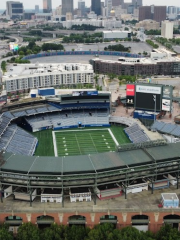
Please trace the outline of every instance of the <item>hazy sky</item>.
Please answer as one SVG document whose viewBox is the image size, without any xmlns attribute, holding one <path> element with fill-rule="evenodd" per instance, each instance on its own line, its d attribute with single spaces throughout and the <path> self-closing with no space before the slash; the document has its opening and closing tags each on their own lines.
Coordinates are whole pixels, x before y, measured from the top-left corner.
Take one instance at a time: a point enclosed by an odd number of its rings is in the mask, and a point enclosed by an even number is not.
<svg viewBox="0 0 180 240">
<path fill-rule="evenodd" d="M 178 0 L 170 0 L 172 1 L 166 0 L 143 0 L 143 5 L 149 5 L 153 4 L 158 5 L 164 5 L 179 6 L 180 8 L 180 1 Z M 42 1 L 44 0 L 16 0 L 24 3 L 24 8 L 34 9 L 34 7 L 36 4 L 40 6 L 41 9 L 42 7 Z M 52 0 L 52 1 L 53 8 L 57 7 L 55 6 L 61 5 L 61 0 Z M 0 9 L 5 9 L 6 4 L 6 0 L 0 0 L 1 4 Z M 85 0 L 87 6 L 90 6 L 91 0 Z M 77 4 L 78 0 L 74 0 L 74 6 L 77 7 Z M 125 0 L 125 2 L 130 2 L 130 0 Z"/>
</svg>

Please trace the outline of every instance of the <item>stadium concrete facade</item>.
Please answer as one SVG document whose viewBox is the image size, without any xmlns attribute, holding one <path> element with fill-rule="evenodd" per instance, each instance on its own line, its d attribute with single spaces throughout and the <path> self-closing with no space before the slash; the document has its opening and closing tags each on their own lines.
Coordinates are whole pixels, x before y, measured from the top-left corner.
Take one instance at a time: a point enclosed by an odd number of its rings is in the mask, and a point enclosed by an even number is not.
<svg viewBox="0 0 180 240">
<path fill-rule="evenodd" d="M 149 230 L 156 232 L 166 222 L 175 225 L 180 223 L 180 216 L 178 208 L 159 208 L 160 197 L 161 189 L 168 191 L 179 192 L 174 188 L 178 188 L 180 163 L 180 143 L 173 144 L 169 144 L 164 140 L 158 141 L 151 141 L 121 145 L 118 147 L 116 152 L 112 152 L 75 156 L 53 157 L 29 156 L 25 156 L 13 153 L 2 151 L 0 161 L 0 180 L 1 192 L 0 223 L 4 222 L 10 225 L 12 231 L 16 232 L 18 227 L 24 222 L 30 221 L 40 226 L 48 226 L 54 222 L 61 224 L 80 224 L 91 227 L 96 224 L 108 222 L 114 224 L 119 228 L 131 225 L 141 230 Z M 1 116 L 2 120 L 1 135 L 5 135 L 14 116 L 21 121 L 23 114 L 31 113 L 36 115 L 46 116 L 48 111 L 55 111 L 42 100 L 41 102 L 33 103 L 13 104 L 4 108 L 4 112 Z M 111 124 L 120 124 L 134 126 L 133 120 L 119 117 L 110 119 Z M 68 104 L 65 109 L 72 108 Z M 133 197 L 133 193 L 137 193 L 136 198 Z M 45 104 L 43 110 L 41 104 Z M 32 110 L 36 110 L 36 114 Z M 153 199 L 150 198 L 155 195 Z"/>
</svg>

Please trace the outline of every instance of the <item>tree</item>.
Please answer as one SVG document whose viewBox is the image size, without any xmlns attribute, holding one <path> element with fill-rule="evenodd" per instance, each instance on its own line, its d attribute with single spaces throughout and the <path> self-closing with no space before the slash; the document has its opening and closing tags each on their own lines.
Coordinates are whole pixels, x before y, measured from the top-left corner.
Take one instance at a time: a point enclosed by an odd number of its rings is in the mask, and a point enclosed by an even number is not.
<svg viewBox="0 0 180 240">
<path fill-rule="evenodd" d="M 66 227 L 65 230 L 65 239 L 68 240 L 82 240 L 87 239 L 88 233 L 89 235 L 90 229 L 87 227 L 80 226 L 74 225 L 70 227 Z"/>
<path fill-rule="evenodd" d="M 52 224 L 49 228 L 45 228 L 41 234 L 41 239 L 46 240 L 62 240 L 64 239 L 64 235 L 65 227 L 62 225 Z"/>
<path fill-rule="evenodd" d="M 157 231 L 156 238 L 158 240 L 176 240 L 180 239 L 180 233 L 176 228 L 172 228 L 172 226 L 168 224 L 167 224 L 163 226 L 162 226 L 158 232 Z"/>
<path fill-rule="evenodd" d="M 114 237 L 114 233 L 113 235 L 114 229 L 114 228 L 113 224 L 105 223 L 104 224 L 95 226 L 90 232 L 89 231 L 88 238 L 86 239 L 91 240 L 116 240 L 114 239 L 119 240 L 115 238 Z"/>
<path fill-rule="evenodd" d="M 28 222 L 29 223 L 25 223 L 20 226 L 18 230 L 17 236 L 17 240 L 41 240 L 40 236 L 40 232 L 37 226 L 33 225 L 32 223 Z"/>
<path fill-rule="evenodd" d="M 7 225 L 2 225 L 0 228 L 0 239 L 5 240 L 13 240 L 13 236 L 11 232 L 9 232 L 8 227 Z"/>
<path fill-rule="evenodd" d="M 36 45 L 35 41 L 30 41 L 28 45 L 28 46 L 29 49 L 33 49 L 34 45 L 35 47 Z"/>
</svg>

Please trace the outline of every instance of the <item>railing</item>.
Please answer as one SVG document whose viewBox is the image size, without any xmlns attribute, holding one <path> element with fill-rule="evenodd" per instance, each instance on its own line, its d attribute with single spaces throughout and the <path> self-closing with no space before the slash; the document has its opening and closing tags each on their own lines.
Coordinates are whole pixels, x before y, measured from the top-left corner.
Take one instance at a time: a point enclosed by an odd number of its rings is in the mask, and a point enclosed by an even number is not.
<svg viewBox="0 0 180 240">
<path fill-rule="evenodd" d="M 136 58 L 140 58 L 144 57 L 144 56 L 136 54 L 132 54 L 127 52 L 123 52 L 109 51 L 57 51 L 53 52 L 49 52 L 34 54 L 23 57 L 22 60 L 26 60 L 35 58 L 44 57 L 52 56 L 63 55 L 105 55 L 116 56 L 127 57 Z"/>
</svg>

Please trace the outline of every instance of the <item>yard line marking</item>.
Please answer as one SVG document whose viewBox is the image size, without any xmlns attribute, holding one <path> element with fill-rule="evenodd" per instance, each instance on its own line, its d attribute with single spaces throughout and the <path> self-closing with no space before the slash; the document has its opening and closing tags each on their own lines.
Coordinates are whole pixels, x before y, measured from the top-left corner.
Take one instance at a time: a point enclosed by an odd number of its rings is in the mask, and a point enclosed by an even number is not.
<svg viewBox="0 0 180 240">
<path fill-rule="evenodd" d="M 77 144 L 79 148 L 80 153 L 82 154 L 82 152 L 81 152 L 78 140 L 76 134 L 75 135 L 75 139 L 76 137 Z"/>
<path fill-rule="evenodd" d="M 91 135 L 91 133 L 89 133 L 90 137 L 95 148 L 95 150 L 98 154 L 97 148 L 96 150 L 96 146 Z"/>
</svg>

